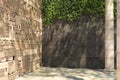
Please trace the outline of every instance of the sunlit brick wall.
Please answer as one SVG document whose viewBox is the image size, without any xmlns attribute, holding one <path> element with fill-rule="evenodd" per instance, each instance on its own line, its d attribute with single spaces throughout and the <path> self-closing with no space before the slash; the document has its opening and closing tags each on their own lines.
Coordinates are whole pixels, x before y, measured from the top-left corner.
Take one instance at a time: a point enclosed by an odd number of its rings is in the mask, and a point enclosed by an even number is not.
<svg viewBox="0 0 120 80">
<path fill-rule="evenodd" d="M 40 68 L 41 64 L 41 50 L 42 30 L 42 24 L 41 13 L 40 8 L 41 0 L 0 0 L 0 80 L 15 80 L 16 77 L 23 74 L 28 72 L 33 71 Z"/>
</svg>

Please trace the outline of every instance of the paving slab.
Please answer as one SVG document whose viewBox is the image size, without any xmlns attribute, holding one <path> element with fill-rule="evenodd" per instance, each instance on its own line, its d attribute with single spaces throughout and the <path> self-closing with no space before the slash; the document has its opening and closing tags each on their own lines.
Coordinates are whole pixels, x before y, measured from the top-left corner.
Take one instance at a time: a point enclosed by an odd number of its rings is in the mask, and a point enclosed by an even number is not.
<svg viewBox="0 0 120 80">
<path fill-rule="evenodd" d="M 20 77 L 17 79 L 15 80 L 116 80 L 116 71 L 107 71 L 100 69 L 83 69 L 79 68 L 75 69 L 65 68 L 51 68 L 45 67 L 43 68 L 42 68 L 33 72 L 23 75 L 25 76 Z"/>
</svg>

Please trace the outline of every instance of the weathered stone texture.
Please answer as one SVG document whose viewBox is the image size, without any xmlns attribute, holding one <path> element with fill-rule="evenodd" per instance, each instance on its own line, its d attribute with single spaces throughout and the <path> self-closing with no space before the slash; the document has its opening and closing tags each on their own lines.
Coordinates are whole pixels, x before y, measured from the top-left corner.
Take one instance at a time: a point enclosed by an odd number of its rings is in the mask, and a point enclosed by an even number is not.
<svg viewBox="0 0 120 80">
<path fill-rule="evenodd" d="M 52 26 L 48 27 L 44 26 L 43 29 L 43 51 L 42 56 L 43 66 L 56 67 L 62 67 L 79 68 L 94 68 L 92 69 L 100 68 L 98 69 L 104 68 L 104 47 L 104 31 L 105 25 L 104 21 L 103 16 L 99 17 L 86 15 L 84 16 L 83 14 L 78 20 L 72 21 L 67 21 L 59 20 L 55 21 L 55 22 Z M 110 44 L 109 47 L 111 47 Z"/>
<path fill-rule="evenodd" d="M 120 80 L 120 75 L 119 77 L 120 73 L 120 0 L 117 0 L 117 43 L 116 41 L 117 45 L 116 43 L 117 49 L 117 80 Z"/>
<path fill-rule="evenodd" d="M 36 69 L 40 68 L 41 63 L 41 49 L 42 51 L 41 43 L 42 37 L 41 39 L 42 31 L 41 13 L 40 8 L 41 0 L 0 0 L 0 65 L 4 65 L 4 63 L 8 63 L 6 65 L 7 67 L 0 67 L 0 71 L 2 71 L 4 74 L 5 69 L 7 68 L 8 73 L 6 76 L 6 77 L 2 74 L 0 73 L 0 80 L 16 80 L 14 79 L 18 76 L 16 75 L 22 75 L 27 72 L 33 71 Z"/>
</svg>

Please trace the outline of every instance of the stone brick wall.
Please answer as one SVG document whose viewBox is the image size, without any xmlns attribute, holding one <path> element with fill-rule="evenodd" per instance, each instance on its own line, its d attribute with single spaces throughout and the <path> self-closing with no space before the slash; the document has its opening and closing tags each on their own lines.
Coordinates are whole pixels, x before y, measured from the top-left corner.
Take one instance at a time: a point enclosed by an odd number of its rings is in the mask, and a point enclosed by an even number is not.
<svg viewBox="0 0 120 80">
<path fill-rule="evenodd" d="M 40 8 L 41 0 L 0 0 L 0 80 L 15 80 L 16 77 L 28 72 L 33 71 L 40 68 L 41 64 L 41 52 L 42 48 L 41 44 L 42 26 L 41 13 Z"/>
</svg>

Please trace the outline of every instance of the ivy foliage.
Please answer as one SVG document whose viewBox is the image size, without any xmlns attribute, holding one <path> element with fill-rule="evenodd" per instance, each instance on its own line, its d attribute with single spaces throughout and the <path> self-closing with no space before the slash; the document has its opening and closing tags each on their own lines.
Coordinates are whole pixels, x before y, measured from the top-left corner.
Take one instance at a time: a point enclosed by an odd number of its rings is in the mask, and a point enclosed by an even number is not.
<svg viewBox="0 0 120 80">
<path fill-rule="evenodd" d="M 105 11 L 105 0 L 43 0 L 42 5 L 42 6 L 43 22 L 48 25 L 52 24 L 53 21 L 57 19 L 64 20 L 72 21 L 73 20 L 77 19 L 82 15 L 86 15 L 84 14 L 91 15 L 99 15 L 97 16 L 102 15 L 104 15 Z"/>
</svg>

